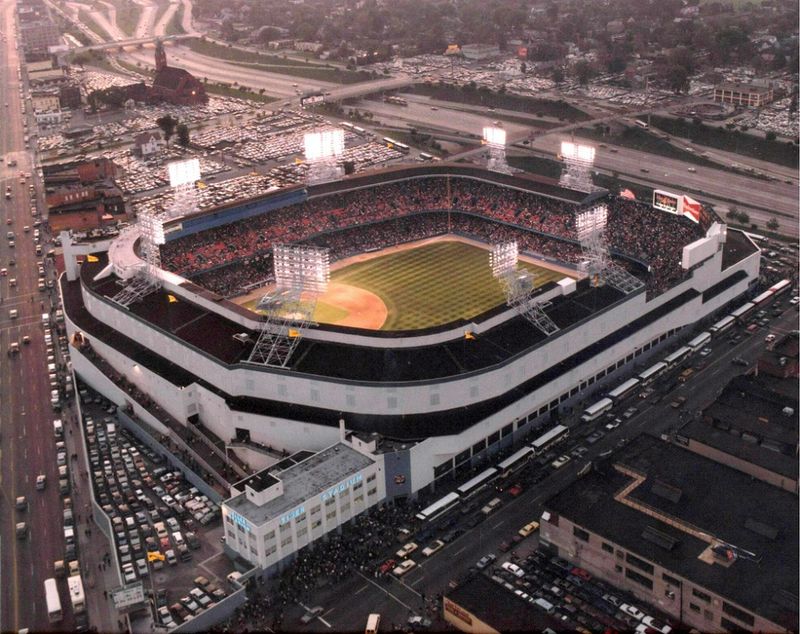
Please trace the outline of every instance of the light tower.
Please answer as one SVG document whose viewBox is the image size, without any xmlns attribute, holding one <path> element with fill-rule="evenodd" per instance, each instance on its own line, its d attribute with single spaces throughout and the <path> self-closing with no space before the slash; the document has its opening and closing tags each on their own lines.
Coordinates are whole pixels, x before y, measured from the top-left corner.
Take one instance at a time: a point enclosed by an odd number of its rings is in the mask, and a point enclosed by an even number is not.
<svg viewBox="0 0 800 634">
<path fill-rule="evenodd" d="M 152 211 L 143 211 L 138 215 L 136 228 L 140 236 L 139 240 L 140 250 L 143 262 L 136 273 L 136 275 L 111 299 L 126 308 L 134 302 L 143 298 L 161 287 L 161 280 L 159 276 L 159 271 L 161 267 L 160 252 L 160 247 L 165 241 L 162 214 Z"/>
<path fill-rule="evenodd" d="M 599 204 L 584 212 L 577 215 L 576 222 L 578 236 L 585 259 L 580 263 L 580 270 L 588 276 L 592 286 L 597 287 L 607 283 L 626 294 L 639 290 L 644 286 L 643 282 L 615 263 L 611 260 L 607 243 L 605 237 L 605 230 L 607 223 L 608 211 L 605 204 Z"/>
<path fill-rule="evenodd" d="M 487 146 L 489 152 L 488 169 L 507 174 L 511 174 L 512 170 L 506 160 L 506 133 L 505 129 L 498 127 L 488 126 L 483 128 L 483 144 Z"/>
<path fill-rule="evenodd" d="M 248 359 L 250 363 L 285 368 L 304 333 L 312 322 L 318 296 L 327 290 L 330 274 L 329 251 L 325 248 L 276 244 L 273 248 L 273 264 L 276 283 L 275 289 L 260 300 L 256 308 L 264 314 L 260 334 Z"/>
<path fill-rule="evenodd" d="M 307 177 L 307 182 L 311 184 L 331 181 L 340 178 L 344 172 L 337 163 L 337 159 L 344 153 L 344 131 L 338 128 L 333 129 L 326 129 L 304 134 L 305 158 L 309 165 Z"/>
<path fill-rule="evenodd" d="M 584 192 L 591 192 L 600 189 L 593 184 L 591 173 L 595 156 L 595 147 L 577 144 L 567 141 L 562 141 L 560 155 L 565 164 L 559 182 L 562 187 Z"/>
<path fill-rule="evenodd" d="M 165 211 L 165 220 L 192 214 L 199 210 L 197 198 L 196 182 L 201 179 L 199 159 L 191 159 L 187 160 L 170 162 L 167 166 L 170 186 L 173 190 L 173 197 L 171 205 Z"/>
<path fill-rule="evenodd" d="M 534 299 L 535 289 L 534 277 L 532 272 L 518 269 L 518 246 L 515 240 L 494 245 L 490 254 L 490 265 L 493 275 L 502 285 L 506 298 L 506 303 L 541 331 L 549 337 L 560 329 L 543 310 L 550 306 L 550 302 L 539 302 Z"/>
</svg>

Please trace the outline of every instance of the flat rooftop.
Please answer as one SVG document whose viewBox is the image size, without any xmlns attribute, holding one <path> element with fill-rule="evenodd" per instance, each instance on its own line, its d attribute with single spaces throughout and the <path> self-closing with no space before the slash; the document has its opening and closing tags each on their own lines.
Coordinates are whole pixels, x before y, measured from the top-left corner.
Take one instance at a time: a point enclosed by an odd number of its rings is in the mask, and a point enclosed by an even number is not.
<svg viewBox="0 0 800 634">
<path fill-rule="evenodd" d="M 798 497 L 678 446 L 648 435 L 641 435 L 622 450 L 546 502 L 545 509 L 556 513 L 644 558 L 704 587 L 785 628 L 796 630 L 798 626 Z M 720 540 L 755 554 L 755 559 L 740 556 L 730 567 L 707 563 L 699 558 L 710 544 L 677 526 L 691 526 Z M 616 469 L 614 464 L 624 466 L 646 478 L 627 495 L 632 499 L 672 519 L 669 524 L 613 498 L 616 493 L 632 482 L 632 478 Z M 654 533 L 666 539 L 652 539 Z"/>
<path fill-rule="evenodd" d="M 785 393 L 785 383 L 793 383 L 796 395 L 797 381 L 766 376 L 737 376 L 725 387 L 719 397 L 704 410 L 702 420 L 694 420 L 681 427 L 679 434 L 779 474 L 797 480 L 800 470 L 796 455 L 799 435 L 797 415 L 798 399 Z M 792 414 L 788 415 L 783 412 L 786 407 L 791 408 Z"/>
<path fill-rule="evenodd" d="M 540 632 L 547 628 L 558 631 L 562 628 L 560 622 L 548 616 L 543 610 L 516 596 L 510 591 L 482 574 L 478 574 L 469 578 L 455 588 L 446 592 L 446 597 L 483 622 L 500 632 Z"/>
<path fill-rule="evenodd" d="M 255 525 L 261 525 L 307 501 L 373 464 L 374 460 L 362 454 L 343 443 L 338 443 L 282 470 L 267 476 L 282 481 L 284 494 L 279 497 L 261 506 L 254 504 L 243 493 L 226 501 L 225 504 Z"/>
</svg>

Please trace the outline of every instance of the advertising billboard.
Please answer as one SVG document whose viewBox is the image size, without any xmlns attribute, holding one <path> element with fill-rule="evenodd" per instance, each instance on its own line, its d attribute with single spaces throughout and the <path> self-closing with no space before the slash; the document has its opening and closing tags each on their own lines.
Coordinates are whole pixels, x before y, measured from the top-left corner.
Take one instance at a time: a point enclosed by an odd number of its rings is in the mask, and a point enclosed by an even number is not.
<svg viewBox="0 0 800 634">
<path fill-rule="evenodd" d="M 680 195 L 661 190 L 654 190 L 653 195 L 653 200 L 652 204 L 654 208 L 671 213 L 679 215 L 683 213 L 683 199 Z"/>
</svg>

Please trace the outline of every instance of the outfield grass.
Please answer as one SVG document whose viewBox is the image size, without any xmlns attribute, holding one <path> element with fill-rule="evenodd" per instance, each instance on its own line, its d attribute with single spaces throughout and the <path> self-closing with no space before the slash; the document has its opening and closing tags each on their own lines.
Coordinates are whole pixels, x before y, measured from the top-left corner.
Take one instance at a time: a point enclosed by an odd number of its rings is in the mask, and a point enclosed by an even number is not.
<svg viewBox="0 0 800 634">
<path fill-rule="evenodd" d="M 505 298 L 500 283 L 491 276 L 488 250 L 457 241 L 441 241 L 406 250 L 380 256 L 342 268 L 331 273 L 331 281 L 359 287 L 374 293 L 387 305 L 388 315 L 382 330 L 410 330 L 428 328 L 462 319 L 470 319 L 504 302 Z M 536 286 L 565 277 L 562 273 L 524 263 L 524 267 L 537 273 Z"/>
</svg>

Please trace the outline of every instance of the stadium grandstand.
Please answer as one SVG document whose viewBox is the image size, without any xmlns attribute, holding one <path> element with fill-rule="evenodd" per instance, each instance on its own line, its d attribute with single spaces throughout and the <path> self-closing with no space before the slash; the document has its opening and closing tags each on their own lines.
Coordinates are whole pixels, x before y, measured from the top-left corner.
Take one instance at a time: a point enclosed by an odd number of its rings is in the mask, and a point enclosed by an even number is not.
<svg viewBox="0 0 800 634">
<path fill-rule="evenodd" d="M 411 495 L 440 479 L 463 472 L 490 454 L 509 449 L 519 437 L 559 420 L 562 413 L 584 403 L 604 382 L 616 379 L 632 361 L 642 362 L 702 320 L 710 319 L 752 288 L 759 275 L 759 250 L 743 233 L 729 229 L 707 209 L 699 222 L 601 192 L 587 194 L 563 188 L 550 179 L 495 173 L 469 165 L 437 163 L 378 170 L 323 184 L 281 190 L 166 222 L 158 289 L 125 307 L 114 301 L 129 272 L 116 258 L 137 259 L 137 241 L 65 243 L 66 275 L 60 280 L 75 370 L 89 385 L 158 427 L 159 421 L 102 372 L 99 358 L 181 424 L 199 423 L 225 442 L 243 438 L 287 452 L 323 449 L 340 440 L 340 427 L 367 440 L 381 464 L 387 498 Z M 456 236 L 486 247 L 515 240 L 522 258 L 559 272 L 536 289 L 535 297 L 558 330 L 547 335 L 502 301 L 471 317 L 416 330 L 370 329 L 318 322 L 304 330 L 286 367 L 259 366 L 248 361 L 264 321 L 235 299 L 272 278 L 272 246 L 289 243 L 328 247 L 333 264 L 355 256 L 365 258 L 405 243 Z M 575 215 L 598 203 L 608 206 L 606 237 L 612 260 L 645 283 L 643 288 L 627 293 L 583 276 Z"/>
</svg>

